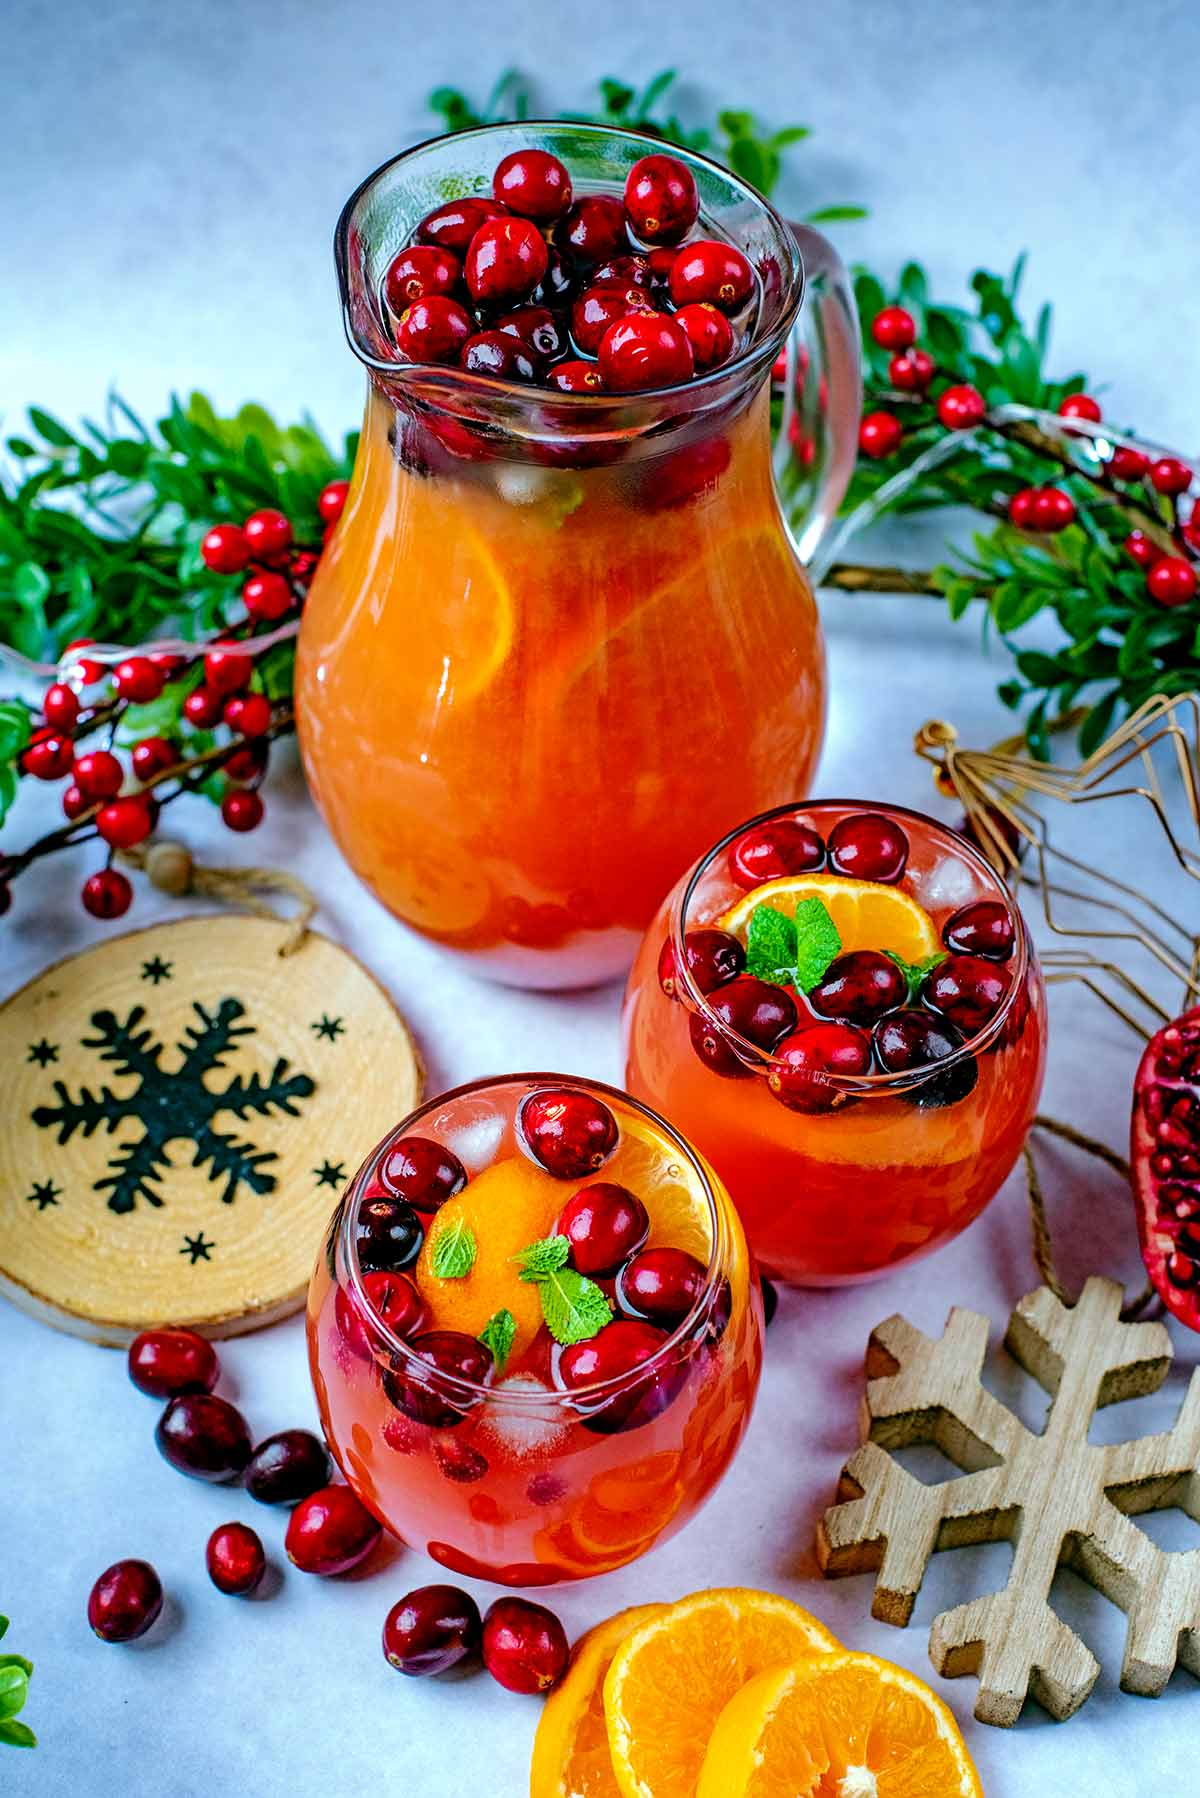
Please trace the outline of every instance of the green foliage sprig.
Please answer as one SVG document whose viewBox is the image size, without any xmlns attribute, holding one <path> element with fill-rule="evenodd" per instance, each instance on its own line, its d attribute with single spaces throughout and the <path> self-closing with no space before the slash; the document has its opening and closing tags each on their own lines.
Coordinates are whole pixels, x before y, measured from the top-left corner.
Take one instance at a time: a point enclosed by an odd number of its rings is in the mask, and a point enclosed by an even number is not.
<svg viewBox="0 0 1200 1798">
<path fill-rule="evenodd" d="M 29 1682 L 33 1671 L 32 1664 L 24 1657 L 11 1653 L 0 1654 L 0 1745 L 31 1748 L 36 1746 L 36 1736 L 30 1727 L 18 1719 L 28 1697 Z M 9 1618 L 0 1615 L 0 1639 L 4 1636 L 9 1626 Z"/>
</svg>

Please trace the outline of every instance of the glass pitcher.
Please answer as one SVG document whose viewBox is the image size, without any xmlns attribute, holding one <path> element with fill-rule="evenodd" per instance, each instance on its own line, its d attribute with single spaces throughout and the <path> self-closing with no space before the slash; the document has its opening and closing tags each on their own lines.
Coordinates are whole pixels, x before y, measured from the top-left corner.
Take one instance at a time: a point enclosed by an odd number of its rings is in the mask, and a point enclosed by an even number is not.
<svg viewBox="0 0 1200 1798">
<path fill-rule="evenodd" d="M 630 164 L 658 145 L 633 133 L 566 123 L 490 126 L 429 142 L 387 163 L 351 196 L 337 225 L 336 253 L 348 339 L 368 372 L 365 421 L 348 503 L 311 586 L 299 639 L 296 679 L 297 726 L 310 787 L 333 835 L 355 871 L 396 916 L 502 981 L 541 989 L 588 986 L 623 974 L 658 903 L 682 870 L 740 819 L 808 791 L 824 727 L 824 655 L 817 609 L 802 567 L 837 506 L 854 464 L 860 392 L 857 321 L 846 275 L 829 243 L 807 227 L 788 225 L 759 194 L 726 170 L 679 149 L 698 183 L 701 231 L 735 242 L 759 272 L 758 320 L 741 354 L 685 385 L 625 395 L 568 393 L 398 360 L 380 295 L 385 269 L 424 214 L 447 199 L 490 191 L 495 163 L 517 147 L 544 147 L 567 163 L 576 192 L 621 193 Z M 785 424 L 773 459 L 769 409 L 772 367 L 786 346 Z M 774 475 L 787 466 L 807 517 L 794 537 L 778 502 Z"/>
</svg>

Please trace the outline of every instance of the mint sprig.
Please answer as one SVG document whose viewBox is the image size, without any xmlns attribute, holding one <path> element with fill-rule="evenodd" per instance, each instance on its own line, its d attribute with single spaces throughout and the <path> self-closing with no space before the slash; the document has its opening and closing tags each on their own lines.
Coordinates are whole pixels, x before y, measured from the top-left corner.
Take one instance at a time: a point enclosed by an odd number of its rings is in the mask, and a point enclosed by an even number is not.
<svg viewBox="0 0 1200 1798">
<path fill-rule="evenodd" d="M 820 898 L 810 897 L 799 902 L 793 918 L 766 902 L 755 906 L 748 929 L 746 971 L 752 976 L 778 985 L 791 985 L 801 992 L 808 992 L 823 976 L 842 949 L 841 937 L 828 910 Z"/>
<path fill-rule="evenodd" d="M 479 1334 L 478 1340 L 491 1352 L 496 1373 L 502 1375 L 512 1350 L 516 1333 L 516 1323 L 512 1312 L 505 1307 L 493 1314 Z"/>
<path fill-rule="evenodd" d="M 948 958 L 948 951 L 940 950 L 915 963 L 909 963 L 896 952 L 884 949 L 883 953 L 894 962 L 904 976 L 907 984 L 906 1003 L 911 1004 L 918 998 L 921 988 L 928 974 Z"/>
<path fill-rule="evenodd" d="M 520 1252 L 514 1259 L 519 1263 L 519 1277 L 526 1282 L 537 1282 L 566 1265 L 569 1257 L 570 1245 L 566 1237 L 561 1235 L 553 1235 L 533 1243 Z"/>
<path fill-rule="evenodd" d="M 513 1258 L 520 1263 L 520 1279 L 537 1285 L 544 1322 L 559 1345 L 566 1346 L 594 1337 L 612 1318 L 612 1309 L 604 1292 L 597 1284 L 567 1264 L 571 1246 L 564 1236 L 554 1235 L 533 1243 Z"/>
<path fill-rule="evenodd" d="M 464 1219 L 460 1217 L 440 1229 L 433 1242 L 431 1254 L 431 1268 L 435 1277 L 445 1280 L 464 1278 L 468 1275 L 476 1259 L 477 1245 L 474 1233 Z"/>
</svg>

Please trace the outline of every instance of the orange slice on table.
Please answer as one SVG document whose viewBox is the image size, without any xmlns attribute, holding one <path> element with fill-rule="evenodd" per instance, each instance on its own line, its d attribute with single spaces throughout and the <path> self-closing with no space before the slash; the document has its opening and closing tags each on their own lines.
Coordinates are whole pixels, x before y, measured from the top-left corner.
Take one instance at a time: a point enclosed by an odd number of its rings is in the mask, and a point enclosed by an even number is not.
<svg viewBox="0 0 1200 1798">
<path fill-rule="evenodd" d="M 633 1629 L 657 1616 L 665 1607 L 653 1604 L 628 1608 L 602 1622 L 578 1640 L 565 1677 L 545 1702 L 535 1738 L 530 1775 L 530 1798 L 621 1798 L 609 1751 L 603 1699 L 604 1680 L 614 1654 Z"/>
<path fill-rule="evenodd" d="M 695 1798 L 982 1798 L 982 1786 L 951 1712 L 924 1683 L 903 1669 L 867 1654 L 834 1653 L 807 1657 L 790 1665 L 764 1670 L 741 1688 L 723 1709 L 710 1737 Z"/>
<path fill-rule="evenodd" d="M 744 1684 L 764 1669 L 808 1655 L 835 1652 L 840 1644 L 816 1617 L 782 1597 L 741 1587 L 701 1591 L 667 1608 L 635 1629 L 617 1650 L 605 1680 L 604 1701 L 613 1767 L 622 1798 L 693 1798 L 711 1732 L 726 1704 Z"/>
<path fill-rule="evenodd" d="M 745 894 L 717 920 L 718 926 L 745 940 L 752 914 L 757 906 L 765 903 L 792 917 L 802 902 L 816 897 L 825 905 L 838 931 L 844 953 L 868 948 L 893 951 L 912 964 L 920 961 L 941 949 L 939 935 L 928 913 L 910 896 L 894 886 L 823 874 L 784 877 L 766 882 Z"/>
</svg>

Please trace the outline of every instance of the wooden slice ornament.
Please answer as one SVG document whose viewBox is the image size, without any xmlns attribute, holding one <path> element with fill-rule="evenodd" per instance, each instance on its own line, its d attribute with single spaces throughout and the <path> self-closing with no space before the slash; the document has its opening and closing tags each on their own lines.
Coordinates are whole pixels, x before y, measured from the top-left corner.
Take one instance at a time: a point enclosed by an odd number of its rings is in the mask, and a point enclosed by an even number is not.
<svg viewBox="0 0 1200 1798">
<path fill-rule="evenodd" d="M 275 919 L 202 915 L 113 938 L 48 969 L 0 1006 L 0 1065 L 5 1066 L 5 1127 L 0 1136 L 0 1294 L 65 1330 L 116 1345 L 151 1325 L 186 1324 L 221 1336 L 269 1323 L 300 1307 L 331 1208 L 369 1149 L 419 1101 L 422 1072 L 412 1039 L 388 996 L 351 954 L 321 935 Z"/>
</svg>

